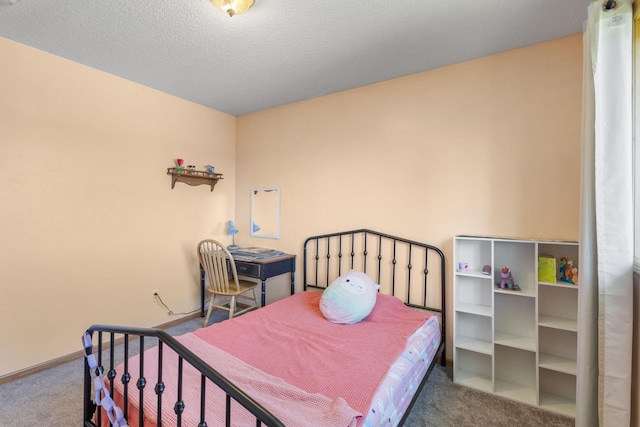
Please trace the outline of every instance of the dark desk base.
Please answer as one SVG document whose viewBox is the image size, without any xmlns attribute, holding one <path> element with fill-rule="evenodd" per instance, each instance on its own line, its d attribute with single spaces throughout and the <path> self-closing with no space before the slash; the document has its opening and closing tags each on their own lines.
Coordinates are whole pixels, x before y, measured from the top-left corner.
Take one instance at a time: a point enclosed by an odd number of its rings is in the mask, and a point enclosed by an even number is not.
<svg viewBox="0 0 640 427">
<path fill-rule="evenodd" d="M 286 273 L 290 273 L 290 292 L 292 296 L 295 291 L 294 283 L 295 263 L 295 255 L 286 254 L 281 256 L 265 259 L 249 261 L 235 261 L 236 268 L 238 275 L 253 278 L 260 279 L 261 283 L 261 306 L 266 305 L 266 280 L 273 277 Z M 201 278 L 201 317 L 204 317 L 205 283 L 204 269 L 200 268 Z"/>
</svg>

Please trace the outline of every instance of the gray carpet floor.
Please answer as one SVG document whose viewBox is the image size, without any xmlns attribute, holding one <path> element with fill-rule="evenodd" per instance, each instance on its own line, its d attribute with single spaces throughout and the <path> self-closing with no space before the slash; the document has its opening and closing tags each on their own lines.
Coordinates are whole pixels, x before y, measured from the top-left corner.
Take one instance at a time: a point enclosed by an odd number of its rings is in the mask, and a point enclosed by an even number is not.
<svg viewBox="0 0 640 427">
<path fill-rule="evenodd" d="M 436 365 L 404 424 L 407 427 L 453 426 L 492 426 L 499 427 L 528 426 L 561 427 L 574 425 L 573 419 L 560 416 L 532 407 L 454 384 L 452 380 L 452 369 Z M 83 360 L 79 359 L 0 386 L 0 427 L 24 427 L 28 426 L 59 427 L 82 426 L 82 402 Z M 202 326 L 202 318 L 197 318 L 167 329 L 171 335 L 180 335 L 192 331 Z M 211 322 L 223 320 L 225 312 L 213 312 Z M 135 352 L 136 344 L 132 341 L 131 350 Z"/>
</svg>

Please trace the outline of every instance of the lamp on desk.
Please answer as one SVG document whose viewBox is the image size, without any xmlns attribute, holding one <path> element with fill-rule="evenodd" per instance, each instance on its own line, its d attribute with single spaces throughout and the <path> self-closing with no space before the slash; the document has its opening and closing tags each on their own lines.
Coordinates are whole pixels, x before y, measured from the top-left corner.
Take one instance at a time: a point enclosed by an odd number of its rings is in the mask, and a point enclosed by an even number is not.
<svg viewBox="0 0 640 427">
<path fill-rule="evenodd" d="M 232 245 L 227 247 L 230 250 L 235 250 L 239 248 L 235 244 L 235 236 L 238 232 L 239 231 L 237 227 L 235 225 L 233 221 L 234 220 L 229 220 L 228 223 L 227 230 L 227 234 L 232 236 Z"/>
</svg>

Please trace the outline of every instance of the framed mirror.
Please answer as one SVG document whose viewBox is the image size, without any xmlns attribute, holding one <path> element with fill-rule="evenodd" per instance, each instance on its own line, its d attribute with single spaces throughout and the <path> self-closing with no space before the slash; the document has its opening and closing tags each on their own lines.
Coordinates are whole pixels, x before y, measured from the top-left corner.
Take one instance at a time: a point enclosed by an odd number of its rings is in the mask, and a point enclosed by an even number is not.
<svg viewBox="0 0 640 427">
<path fill-rule="evenodd" d="M 251 189 L 250 199 L 251 237 L 279 239 L 280 231 L 280 192 L 279 188 L 273 187 L 255 188 Z"/>
</svg>

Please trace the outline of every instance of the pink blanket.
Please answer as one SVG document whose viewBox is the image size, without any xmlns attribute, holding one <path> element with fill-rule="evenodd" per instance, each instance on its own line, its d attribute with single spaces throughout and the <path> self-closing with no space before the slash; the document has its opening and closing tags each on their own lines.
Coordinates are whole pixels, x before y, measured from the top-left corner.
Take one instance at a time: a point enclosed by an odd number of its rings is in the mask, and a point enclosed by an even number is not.
<svg viewBox="0 0 640 427">
<path fill-rule="evenodd" d="M 309 393 L 320 393 L 332 399 L 344 398 L 349 405 L 361 414 L 366 414 L 375 393 L 389 368 L 401 353 L 409 337 L 431 315 L 407 308 L 399 299 L 378 293 L 376 305 L 371 314 L 361 322 L 350 325 L 333 324 L 324 318 L 319 309 L 320 292 L 302 292 L 239 317 L 196 331 L 195 335 L 257 368 Z M 359 417 L 358 424 L 362 424 L 364 417 Z"/>
<path fill-rule="evenodd" d="M 187 334 L 177 338 L 180 342 L 201 358 L 243 391 L 266 408 L 287 426 L 297 427 L 316 426 L 356 426 L 356 417 L 361 415 L 354 410 L 342 399 L 330 399 L 320 394 L 308 393 L 280 379 L 255 369 L 233 356 L 205 342 L 192 334 Z M 172 407 L 176 400 L 178 370 L 177 355 L 169 348 L 165 346 L 163 354 L 163 378 L 166 387 L 164 394 L 163 426 L 177 426 L 177 419 Z M 201 374 L 184 362 L 183 377 L 183 400 L 186 406 L 182 416 L 182 425 L 195 426 L 200 422 L 200 386 Z M 149 389 L 145 396 L 145 426 L 156 426 L 157 400 L 152 388 L 157 381 L 157 347 L 145 351 L 145 375 Z M 216 386 L 207 381 L 206 421 L 212 426 L 225 426 L 225 394 Z M 237 403 L 232 401 L 232 426 L 256 426 L 255 417 Z M 130 405 L 128 419 L 130 427 L 138 425 L 138 404 Z M 130 370 L 133 378 L 138 378 L 138 355 L 130 360 Z M 122 406 L 123 385 L 117 380 L 116 385 L 116 403 Z M 133 402 L 138 400 L 138 391 L 134 385 L 129 391 L 129 397 Z"/>
</svg>

